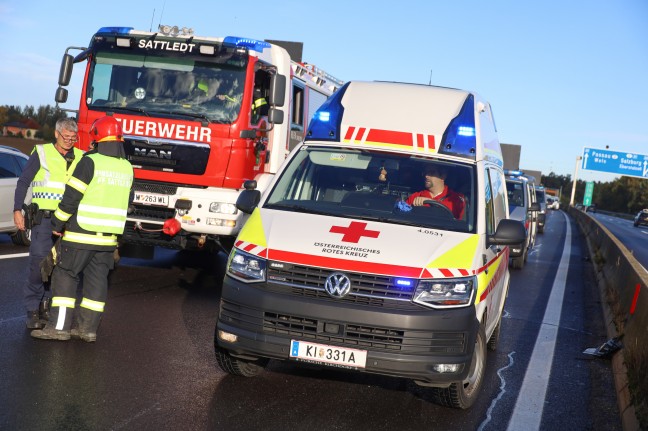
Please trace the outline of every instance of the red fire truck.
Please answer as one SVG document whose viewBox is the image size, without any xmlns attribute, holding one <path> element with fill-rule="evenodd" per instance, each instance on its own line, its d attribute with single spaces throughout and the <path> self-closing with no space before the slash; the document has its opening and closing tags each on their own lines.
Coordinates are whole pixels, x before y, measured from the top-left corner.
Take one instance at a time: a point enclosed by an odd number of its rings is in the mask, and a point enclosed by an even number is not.
<svg viewBox="0 0 648 431">
<path fill-rule="evenodd" d="M 291 56 L 281 44 L 300 54 L 299 44 L 262 41 L 236 37 L 196 37 L 191 29 L 161 25 L 157 32 L 137 31 L 130 27 L 102 27 L 93 35 L 88 48 L 68 47 L 63 58 L 55 99 L 58 104 L 67 102 L 67 90 L 75 63 L 85 63 L 85 73 L 77 115 L 80 135 L 79 146 L 83 151 L 89 147 L 88 130 L 95 119 L 110 114 L 122 123 L 126 153 L 135 170 L 134 202 L 130 209 L 123 242 L 151 252 L 155 245 L 177 249 L 221 247 L 228 250 L 244 222 L 245 215 L 236 210 L 235 203 L 245 180 L 255 179 L 262 190 L 294 146 L 301 141 L 313 112 L 344 83 L 316 67 Z M 71 50 L 81 51 L 77 56 L 70 55 Z"/>
</svg>

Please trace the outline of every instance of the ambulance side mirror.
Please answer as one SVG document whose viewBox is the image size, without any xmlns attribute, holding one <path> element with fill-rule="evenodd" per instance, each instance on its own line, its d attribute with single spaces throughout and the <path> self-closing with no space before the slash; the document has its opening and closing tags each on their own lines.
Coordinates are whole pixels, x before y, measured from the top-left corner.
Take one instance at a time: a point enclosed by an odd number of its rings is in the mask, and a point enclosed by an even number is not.
<svg viewBox="0 0 648 431">
<path fill-rule="evenodd" d="M 500 221 L 494 234 L 488 237 L 487 246 L 489 247 L 493 245 L 504 245 L 513 246 L 522 244 L 526 238 L 526 231 L 522 222 L 510 219 L 504 219 Z"/>
<path fill-rule="evenodd" d="M 246 214 L 251 214 L 258 204 L 260 200 L 261 195 L 260 191 L 256 190 L 257 184 L 256 180 L 248 180 L 244 182 L 244 189 L 239 195 L 236 202 L 236 208 Z"/>
</svg>

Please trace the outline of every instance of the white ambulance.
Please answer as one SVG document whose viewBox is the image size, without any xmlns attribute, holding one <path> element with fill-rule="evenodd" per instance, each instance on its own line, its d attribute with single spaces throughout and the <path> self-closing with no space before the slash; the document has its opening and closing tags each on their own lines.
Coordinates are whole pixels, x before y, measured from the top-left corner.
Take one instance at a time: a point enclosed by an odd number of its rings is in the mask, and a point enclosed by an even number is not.
<svg viewBox="0 0 648 431">
<path fill-rule="evenodd" d="M 293 150 L 262 196 L 249 180 L 236 205 L 250 215 L 228 259 L 215 338 L 216 357 L 221 368 L 234 375 L 252 376 L 262 370 L 269 358 L 406 378 L 431 388 L 433 399 L 444 405 L 466 409 L 474 403 L 484 378 L 487 347 L 494 349 L 498 340 L 503 309 L 509 284 L 509 246 L 522 244 L 526 236 L 522 223 L 509 219 L 502 157 L 490 105 L 475 93 L 455 89 L 413 84 L 376 82 L 348 82 L 316 112 L 304 141 Z"/>
</svg>

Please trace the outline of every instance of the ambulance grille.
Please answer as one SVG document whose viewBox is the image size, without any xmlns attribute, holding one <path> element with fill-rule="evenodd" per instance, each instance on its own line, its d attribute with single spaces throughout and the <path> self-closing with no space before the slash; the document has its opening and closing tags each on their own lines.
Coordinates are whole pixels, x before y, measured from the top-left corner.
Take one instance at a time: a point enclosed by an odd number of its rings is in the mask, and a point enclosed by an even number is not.
<svg viewBox="0 0 648 431">
<path fill-rule="evenodd" d="M 401 309 L 420 310 L 420 306 L 411 302 L 414 288 L 406 289 L 396 287 L 394 277 L 361 273 L 345 272 L 351 282 L 351 291 L 343 298 L 333 298 L 325 290 L 324 285 L 327 279 L 334 271 L 330 269 L 280 263 L 269 262 L 267 276 L 267 289 L 276 292 L 326 301 L 333 301 L 373 307 L 380 307 L 394 309 Z"/>
</svg>

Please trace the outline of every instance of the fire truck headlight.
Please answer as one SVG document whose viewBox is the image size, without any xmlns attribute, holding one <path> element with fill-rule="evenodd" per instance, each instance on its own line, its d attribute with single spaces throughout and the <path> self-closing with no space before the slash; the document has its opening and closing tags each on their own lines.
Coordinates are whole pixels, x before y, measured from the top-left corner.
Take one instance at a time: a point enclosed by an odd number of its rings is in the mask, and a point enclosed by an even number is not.
<svg viewBox="0 0 648 431">
<path fill-rule="evenodd" d="M 247 283 L 265 281 L 266 271 L 266 260 L 253 255 L 249 254 L 237 249 L 233 249 L 228 259 L 227 268 L 227 274 L 234 278 Z"/>
<path fill-rule="evenodd" d="M 209 207 L 209 212 L 215 213 L 226 214 L 234 215 L 238 213 L 238 211 L 235 204 L 230 203 L 212 202 Z"/>
<path fill-rule="evenodd" d="M 473 295 L 476 282 L 474 277 L 469 278 L 455 279 L 444 279 L 426 280 L 419 282 L 418 286 L 414 295 L 413 301 L 424 306 L 434 308 L 453 308 L 469 306 L 472 302 Z"/>
</svg>

